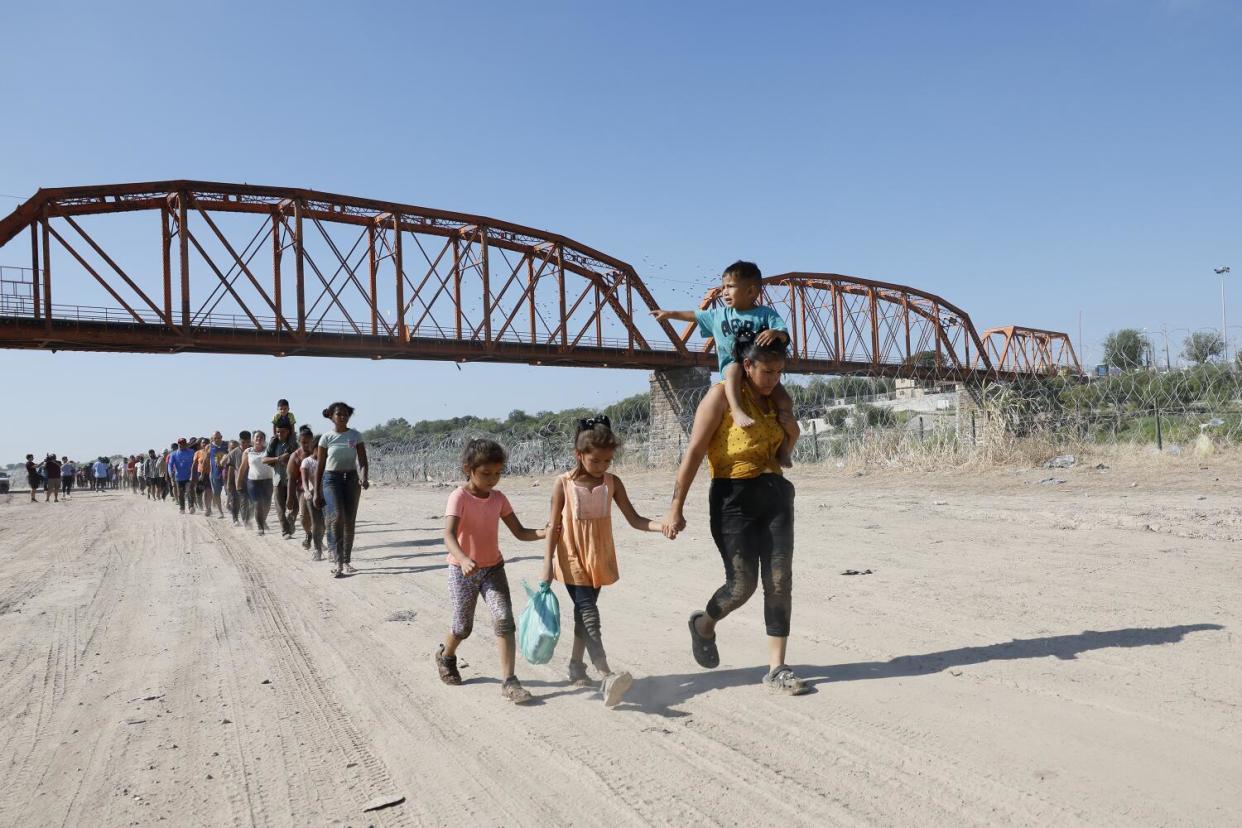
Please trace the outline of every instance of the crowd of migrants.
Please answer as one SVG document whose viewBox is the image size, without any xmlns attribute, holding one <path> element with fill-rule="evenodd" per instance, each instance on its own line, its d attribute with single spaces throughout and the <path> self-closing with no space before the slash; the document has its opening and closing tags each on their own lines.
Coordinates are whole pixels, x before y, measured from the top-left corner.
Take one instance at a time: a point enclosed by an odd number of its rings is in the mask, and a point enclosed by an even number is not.
<svg viewBox="0 0 1242 828">
<path fill-rule="evenodd" d="M 65 502 L 76 487 L 99 491 L 120 489 L 177 508 L 179 513 L 219 519 L 232 518 L 232 525 L 266 535 L 273 512 L 283 538 L 293 538 L 300 523 L 303 533 L 302 548 L 313 551 L 312 560 L 324 561 L 325 539 L 331 562 L 331 574 L 338 578 L 356 571 L 350 561 L 361 489 L 369 488 L 366 448 L 360 433 L 347 425 L 355 410 L 345 402 L 335 402 L 322 412 L 332 425 L 318 435 L 307 425 L 298 426 L 287 400 L 281 399 L 272 420 L 271 438 L 262 430 L 241 430 L 235 439 L 226 441 L 218 430 L 209 438 L 179 438 L 165 449 L 128 457 L 116 464 L 103 457 L 83 466 L 50 453 L 41 464 L 28 454 L 25 462 L 32 502 L 42 487 L 45 502 Z"/>
<path fill-rule="evenodd" d="M 638 515 L 620 478 L 609 472 L 619 442 L 606 416 L 581 419 L 573 442 L 575 466 L 556 478 L 547 523 L 539 529 L 525 527 L 498 486 L 508 459 L 505 447 L 487 438 L 468 442 L 460 461 L 465 482 L 448 496 L 444 529 L 451 613 L 445 637 L 434 657 L 439 678 L 449 686 L 463 683 L 455 653 L 470 635 L 480 597 L 492 617 L 505 698 L 518 704 L 533 699 L 515 676 L 516 626 L 498 530 L 502 522 L 519 541 L 545 541 L 540 594 L 559 580 L 573 604 L 574 632 L 567 677 L 575 687 L 596 686 L 607 707 L 618 705 L 633 680 L 629 672 L 612 669 L 601 638 L 600 590 L 620 578 L 612 525 L 614 504 L 634 530 L 659 532 L 672 541 L 685 528 L 684 501 L 705 457 L 712 475 L 708 499 L 711 534 L 724 564 L 725 581 L 687 621 L 692 655 L 707 670 L 719 665 L 716 624 L 744 604 L 762 583 L 769 669 L 761 681 L 773 693 L 801 696 L 808 688 L 785 663 L 791 613 L 794 487 L 783 475 L 799 433 L 788 395 L 780 383 L 789 337 L 778 313 L 760 304 L 761 273 L 753 263 L 737 261 L 723 272 L 720 308 L 695 311 L 654 310 L 656 318 L 695 321 L 702 335 L 714 337 L 723 381 L 709 391 L 698 407 L 690 440 L 678 471 L 669 512 L 659 521 Z M 298 423 L 286 400 L 279 400 L 270 438 L 263 430 L 243 431 L 227 442 L 218 431 L 209 438 L 186 438 L 115 467 L 103 459 L 81 469 L 50 456 L 39 466 L 27 456 L 33 500 L 36 480 L 45 475 L 47 497 L 60 498 L 62 481 L 84 475 L 94 488 L 123 487 L 189 515 L 202 514 L 266 534 L 272 510 L 283 539 L 294 539 L 299 523 L 312 560 L 324 560 L 325 539 L 334 578 L 354 574 L 351 554 L 361 491 L 369 487 L 367 450 L 360 433 L 348 425 L 354 408 L 336 401 L 322 412 L 332 425 L 319 434 Z M 600 676 L 594 682 L 587 673 L 587 657 Z"/>
</svg>

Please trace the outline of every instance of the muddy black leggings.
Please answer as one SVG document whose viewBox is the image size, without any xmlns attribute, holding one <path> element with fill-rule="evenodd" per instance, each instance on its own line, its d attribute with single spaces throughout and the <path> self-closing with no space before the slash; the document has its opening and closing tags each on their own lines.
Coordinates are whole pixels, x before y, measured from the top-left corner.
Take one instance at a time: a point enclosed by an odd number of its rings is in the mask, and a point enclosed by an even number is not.
<svg viewBox="0 0 1242 828">
<path fill-rule="evenodd" d="M 602 670 L 600 666 L 606 662 L 606 656 L 602 642 L 600 616 L 597 604 L 600 588 L 596 587 L 566 584 L 565 588 L 574 604 L 575 637 L 585 640 L 586 648 L 593 665 Z"/>
<path fill-rule="evenodd" d="M 709 497 L 710 530 L 724 562 L 726 580 L 707 603 L 707 614 L 717 622 L 744 604 L 754 592 L 760 579 L 763 585 L 765 626 L 768 636 L 787 637 L 790 629 L 792 576 L 794 486 L 779 474 L 764 474 L 753 479 L 712 479 Z"/>
</svg>

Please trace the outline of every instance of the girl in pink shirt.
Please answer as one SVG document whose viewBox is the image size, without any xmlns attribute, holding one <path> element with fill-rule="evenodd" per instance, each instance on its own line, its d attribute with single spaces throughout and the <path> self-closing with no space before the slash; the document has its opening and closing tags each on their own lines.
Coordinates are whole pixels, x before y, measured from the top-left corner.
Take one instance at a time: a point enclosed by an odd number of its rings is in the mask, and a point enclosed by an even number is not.
<svg viewBox="0 0 1242 828">
<path fill-rule="evenodd" d="M 453 491 L 447 502 L 444 537 L 448 553 L 449 588 L 453 607 L 451 629 L 435 657 L 440 679 L 450 685 L 462 684 L 455 653 L 460 643 L 470 635 L 478 599 L 481 595 L 492 615 L 503 676 L 502 696 L 515 703 L 528 702 L 533 698 L 515 677 L 515 625 L 508 582 L 498 544 L 498 525 L 502 520 L 518 540 L 533 541 L 546 537 L 546 530 L 523 527 L 504 494 L 495 489 L 508 458 L 504 449 L 492 440 L 476 439 L 469 442 L 463 451 L 462 466 L 467 478 L 466 484 Z"/>
</svg>

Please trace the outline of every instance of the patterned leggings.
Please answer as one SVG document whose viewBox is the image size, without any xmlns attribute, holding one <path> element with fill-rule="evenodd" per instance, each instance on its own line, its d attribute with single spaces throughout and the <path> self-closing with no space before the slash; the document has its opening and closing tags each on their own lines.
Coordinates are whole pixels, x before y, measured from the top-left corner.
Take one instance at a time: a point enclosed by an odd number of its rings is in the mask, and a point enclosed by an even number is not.
<svg viewBox="0 0 1242 828">
<path fill-rule="evenodd" d="M 495 634 L 501 636 L 512 634 L 516 628 L 513 615 L 509 586 L 503 562 L 493 567 L 478 567 L 468 576 L 463 575 L 460 566 L 448 565 L 449 586 L 452 603 L 452 635 L 462 641 L 471 635 L 478 598 L 481 594 L 493 617 Z"/>
</svg>

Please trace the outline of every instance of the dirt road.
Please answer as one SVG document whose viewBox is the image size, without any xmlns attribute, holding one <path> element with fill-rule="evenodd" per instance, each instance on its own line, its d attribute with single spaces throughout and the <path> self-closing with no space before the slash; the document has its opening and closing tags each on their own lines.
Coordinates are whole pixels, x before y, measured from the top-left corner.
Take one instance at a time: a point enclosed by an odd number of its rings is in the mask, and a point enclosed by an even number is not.
<svg viewBox="0 0 1242 828">
<path fill-rule="evenodd" d="M 440 528 L 447 488 L 373 489 L 363 499 L 353 578 L 336 581 L 295 542 L 251 533 L 121 492 L 76 493 L 69 504 L 0 503 L 0 687 L 1 825 L 169 825 L 666 824 L 1226 825 L 1242 823 L 1242 568 L 1238 565 L 1242 520 L 1234 463 L 1183 459 L 1163 466 L 924 475 L 799 472 L 792 665 L 814 683 L 814 694 L 796 699 L 769 697 L 759 686 L 764 648 L 760 597 L 720 626 L 721 667 L 703 672 L 691 660 L 684 622 L 720 582 L 721 566 L 706 530 L 704 481 L 691 494 L 690 530 L 674 543 L 617 526 L 623 580 L 601 597 L 605 639 L 612 661 L 638 678 L 625 704 L 608 712 L 593 693 L 564 683 L 565 641 L 550 666 L 518 669 L 541 703 L 520 709 L 500 700 L 494 651 L 483 616 L 461 651 L 465 686 L 441 685 L 431 659 L 449 617 Z M 509 478 L 500 484 L 528 525 L 545 521 L 549 482 Z M 541 546 L 502 539 L 518 611 L 526 604 L 520 581 L 536 579 Z M 626 477 L 639 510 L 656 518 L 667 501 L 670 474 Z M 364 814 L 366 803 L 385 794 L 406 797 L 401 805 Z"/>
</svg>

